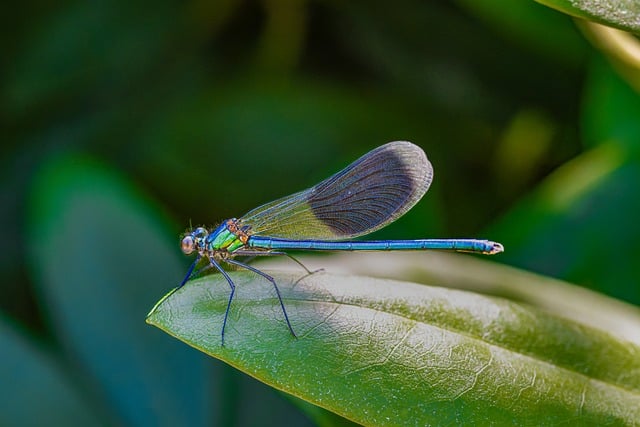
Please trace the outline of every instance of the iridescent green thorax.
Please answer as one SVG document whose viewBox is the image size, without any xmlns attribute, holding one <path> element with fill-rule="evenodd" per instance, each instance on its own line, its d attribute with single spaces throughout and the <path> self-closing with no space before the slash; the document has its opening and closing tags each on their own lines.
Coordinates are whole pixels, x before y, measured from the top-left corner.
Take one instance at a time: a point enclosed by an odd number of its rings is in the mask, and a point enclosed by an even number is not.
<svg viewBox="0 0 640 427">
<path fill-rule="evenodd" d="M 248 235 L 242 230 L 237 227 L 235 219 L 229 219 L 210 234 L 207 240 L 207 250 L 214 252 L 219 251 L 225 251 L 229 253 L 232 253 L 245 245 L 248 239 Z"/>
</svg>

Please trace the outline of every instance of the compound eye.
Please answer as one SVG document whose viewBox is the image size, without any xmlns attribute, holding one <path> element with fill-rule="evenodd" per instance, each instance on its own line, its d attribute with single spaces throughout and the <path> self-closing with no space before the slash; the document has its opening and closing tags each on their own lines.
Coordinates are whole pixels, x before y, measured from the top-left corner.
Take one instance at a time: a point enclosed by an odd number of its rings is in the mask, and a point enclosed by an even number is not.
<svg viewBox="0 0 640 427">
<path fill-rule="evenodd" d="M 192 234 L 196 239 L 200 238 L 204 238 L 208 233 L 205 227 L 199 227 L 195 229 Z"/>
<path fill-rule="evenodd" d="M 184 254 L 188 255 L 192 253 L 195 249 L 195 243 L 194 239 L 191 235 L 187 235 L 182 239 L 181 244 L 181 249 Z"/>
</svg>

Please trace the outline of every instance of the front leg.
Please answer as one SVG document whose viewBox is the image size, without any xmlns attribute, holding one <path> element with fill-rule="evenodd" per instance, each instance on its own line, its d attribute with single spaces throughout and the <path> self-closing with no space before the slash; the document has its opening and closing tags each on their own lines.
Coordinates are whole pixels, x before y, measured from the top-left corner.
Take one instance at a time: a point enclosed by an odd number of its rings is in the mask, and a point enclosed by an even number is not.
<svg viewBox="0 0 640 427">
<path fill-rule="evenodd" d="M 201 258 L 199 254 L 191 265 L 188 270 L 187 273 L 184 278 L 180 284 L 176 289 L 176 290 L 181 288 L 190 278 L 196 265 L 197 265 Z"/>
</svg>

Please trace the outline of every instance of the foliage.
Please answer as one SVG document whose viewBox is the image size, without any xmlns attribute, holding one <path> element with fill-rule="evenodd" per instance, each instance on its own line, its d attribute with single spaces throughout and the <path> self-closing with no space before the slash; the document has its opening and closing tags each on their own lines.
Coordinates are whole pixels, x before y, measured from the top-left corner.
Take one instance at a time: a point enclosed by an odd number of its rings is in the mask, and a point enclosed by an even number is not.
<svg viewBox="0 0 640 427">
<path fill-rule="evenodd" d="M 277 388 L 319 405 L 364 425 L 410 425 L 455 424 L 457 420 L 473 420 L 504 425 L 531 424 L 558 424 L 568 421 L 584 424 L 632 424 L 640 418 L 640 377 L 628 373 L 640 371 L 640 347 L 602 332 L 508 301 L 460 291 L 365 277 L 316 274 L 299 281 L 300 274 L 271 272 L 278 282 L 299 340 L 287 334 L 284 322 L 273 315 L 277 301 L 271 289 L 247 272 L 236 272 L 231 275 L 238 287 L 231 323 L 224 348 L 213 325 L 221 325 L 224 316 L 228 291 L 225 279 L 218 274 L 194 281 L 162 300 L 149 316 L 148 321 L 198 349 L 220 359 Z"/>
<path fill-rule="evenodd" d="M 410 354 L 409 342 L 385 329 L 387 340 L 365 342 L 367 334 L 383 318 L 400 328 L 424 329 L 443 337 L 442 346 L 431 346 L 433 356 L 449 353 L 422 392 L 426 396 L 465 390 L 464 377 L 443 373 L 453 363 L 480 381 L 453 400 L 429 400 L 432 422 L 488 424 L 491 419 L 536 423 L 573 416 L 583 422 L 637 424 L 640 280 L 638 215 L 640 81 L 633 53 L 638 39 L 596 29 L 534 2 L 518 2 L 507 8 L 495 0 L 383 3 L 198 1 L 154 3 L 101 0 L 97 2 L 17 3 L 8 7 L 0 72 L 0 120 L 3 129 L 2 164 L 3 230 L 1 268 L 5 278 L 0 306 L 0 345 L 3 349 L 1 425 L 166 425 L 351 424 L 344 418 L 273 389 L 143 323 L 144 314 L 183 277 L 188 262 L 179 252 L 177 237 L 189 223 L 209 225 L 316 182 L 373 147 L 401 138 L 422 145 L 435 167 L 433 189 L 408 215 L 375 235 L 379 238 L 478 236 L 502 242 L 507 252 L 491 260 L 576 283 L 584 288 L 462 256 L 369 254 L 310 259 L 328 273 L 306 278 L 290 292 L 331 288 L 336 299 L 353 294 L 379 308 L 372 311 L 359 303 L 350 308 L 369 328 L 353 321 L 353 345 L 381 346 L 378 352 L 363 347 L 352 354 L 371 358 L 380 371 L 343 366 L 350 346 L 343 328 L 334 336 L 311 331 L 313 306 L 287 300 L 295 324 L 306 336 L 294 342 L 285 329 L 269 285 L 242 272 L 232 273 L 242 285 L 231 315 L 229 346 L 218 347 L 219 316 L 227 290 L 217 276 L 205 276 L 164 301 L 148 320 L 271 385 L 358 422 L 405 425 L 406 417 L 387 421 L 356 413 L 369 407 L 350 403 L 344 386 L 331 404 L 331 378 L 323 378 L 322 389 L 312 387 L 305 376 L 277 375 L 285 370 L 321 374 L 323 369 L 363 376 L 386 372 L 398 377 L 388 384 L 401 388 L 412 366 L 392 357 Z M 590 2 L 545 2 L 558 10 L 636 32 L 637 10 L 626 13 L 627 24 L 580 8 Z M 200 291 L 216 296 L 208 305 L 183 306 L 171 324 L 164 310 L 196 297 Z M 493 351 L 505 355 L 504 371 L 477 375 L 477 368 Z M 488 322 L 491 307 L 513 318 L 496 320 L 484 336 L 473 322 Z M 271 263 L 285 289 L 292 279 L 277 263 Z M 280 360 L 262 346 L 270 341 L 283 349 Z M 201 326 L 179 332 L 174 328 L 186 319 Z M 372 407 L 383 411 L 379 394 L 363 387 L 375 399 Z M 451 310 L 466 300 L 477 312 Z M 540 375 L 529 389 L 522 386 L 534 371 Z M 514 381 L 497 383 L 511 366 Z M 408 288 L 426 304 L 403 298 Z M 390 283 L 361 276 L 377 276 L 406 281 Z M 529 405 L 547 384 L 549 395 Z M 463 287 L 472 293 L 431 286 Z M 306 350 L 294 356 L 292 342 Z M 613 301 L 586 288 L 626 301 Z"/>
</svg>

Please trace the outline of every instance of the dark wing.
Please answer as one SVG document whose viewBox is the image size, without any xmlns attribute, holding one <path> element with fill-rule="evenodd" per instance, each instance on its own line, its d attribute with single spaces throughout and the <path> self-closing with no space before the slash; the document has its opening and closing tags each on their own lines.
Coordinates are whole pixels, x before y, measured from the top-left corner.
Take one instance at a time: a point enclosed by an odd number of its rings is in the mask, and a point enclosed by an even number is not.
<svg viewBox="0 0 640 427">
<path fill-rule="evenodd" d="M 379 229 L 394 221 L 414 206 L 429 188 L 433 175 L 432 166 L 421 148 L 407 141 L 396 141 L 381 146 L 369 152 L 339 172 L 311 188 L 263 205 L 249 212 L 239 220 L 239 225 L 250 226 L 249 234 L 291 239 L 337 240 L 351 238 L 367 234 Z"/>
</svg>

